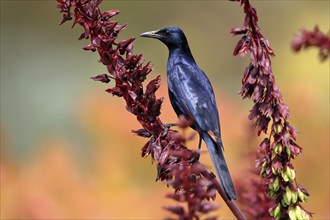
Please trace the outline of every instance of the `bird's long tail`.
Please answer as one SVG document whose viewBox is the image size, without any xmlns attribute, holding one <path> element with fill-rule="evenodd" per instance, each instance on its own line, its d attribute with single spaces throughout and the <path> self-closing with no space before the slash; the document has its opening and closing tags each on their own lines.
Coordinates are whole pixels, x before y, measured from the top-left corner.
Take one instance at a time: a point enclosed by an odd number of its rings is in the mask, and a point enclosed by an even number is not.
<svg viewBox="0 0 330 220">
<path fill-rule="evenodd" d="M 232 200 L 232 199 L 236 200 L 236 194 L 232 180 L 225 160 L 222 149 L 222 146 L 219 146 L 207 132 L 202 132 L 202 137 L 206 144 L 211 158 L 216 170 L 218 177 L 220 180 L 220 184 L 226 193 L 229 199 Z"/>
</svg>

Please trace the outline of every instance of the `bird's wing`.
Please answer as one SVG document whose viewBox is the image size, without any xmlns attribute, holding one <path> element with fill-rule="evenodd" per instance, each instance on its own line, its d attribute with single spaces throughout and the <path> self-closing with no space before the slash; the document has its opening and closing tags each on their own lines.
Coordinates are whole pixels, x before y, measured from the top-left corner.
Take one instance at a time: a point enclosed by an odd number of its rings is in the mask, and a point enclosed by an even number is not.
<svg viewBox="0 0 330 220">
<path fill-rule="evenodd" d="M 199 128 L 205 131 L 212 131 L 220 139 L 220 132 L 219 117 L 214 94 L 213 90 L 209 81 L 204 72 L 196 65 L 188 65 L 183 64 L 179 65 L 176 65 L 172 71 L 176 74 L 169 74 L 169 89 L 175 98 L 176 99 L 176 103 L 180 103 L 180 108 L 185 112 L 187 117 L 191 117 Z"/>
</svg>

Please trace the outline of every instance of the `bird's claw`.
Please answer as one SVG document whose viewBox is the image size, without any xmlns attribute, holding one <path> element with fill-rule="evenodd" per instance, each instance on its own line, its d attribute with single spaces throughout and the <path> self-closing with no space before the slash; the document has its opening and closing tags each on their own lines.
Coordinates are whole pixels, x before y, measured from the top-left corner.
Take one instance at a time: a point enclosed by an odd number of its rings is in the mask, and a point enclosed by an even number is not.
<svg viewBox="0 0 330 220">
<path fill-rule="evenodd" d="M 192 164 L 199 161 L 200 156 L 200 152 L 198 151 L 199 152 L 195 151 L 194 151 L 192 156 L 190 160 L 190 164 L 191 162 Z"/>
<path fill-rule="evenodd" d="M 166 137 L 170 128 L 173 126 L 176 126 L 178 124 L 174 123 L 170 123 L 168 124 L 164 124 L 164 130 L 161 135 L 162 138 Z"/>
</svg>

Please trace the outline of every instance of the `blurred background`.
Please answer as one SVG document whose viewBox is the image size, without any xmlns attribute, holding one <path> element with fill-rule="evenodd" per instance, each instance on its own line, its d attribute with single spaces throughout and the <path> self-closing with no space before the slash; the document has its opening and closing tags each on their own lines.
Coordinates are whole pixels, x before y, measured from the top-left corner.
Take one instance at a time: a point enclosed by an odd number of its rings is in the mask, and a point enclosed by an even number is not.
<svg viewBox="0 0 330 220">
<path fill-rule="evenodd" d="M 81 50 L 89 42 L 77 40 L 82 30 L 79 26 L 71 30 L 71 21 L 59 26 L 62 16 L 56 6 L 56 1 L 19 1 L 1 0 L 1 149 L 0 172 L 1 194 L 0 219 L 159 219 L 168 215 L 161 207 L 172 203 L 163 196 L 170 191 L 163 183 L 155 182 L 156 168 L 149 158 L 140 158 L 140 149 L 147 140 L 133 135 L 130 130 L 140 128 L 134 117 L 126 112 L 123 100 L 113 97 L 104 91 L 108 85 L 94 82 L 88 78 L 103 73 L 106 69 L 97 62 L 97 54 Z M 122 13 L 113 19 L 130 25 L 121 35 L 123 39 L 132 36 L 137 37 L 135 43 L 135 53 L 143 53 L 146 61 L 152 60 L 154 71 L 150 74 L 149 79 L 161 74 L 163 81 L 157 96 L 165 98 L 161 118 L 165 122 L 176 122 L 176 117 L 169 103 L 166 87 L 166 74 L 167 48 L 158 41 L 138 37 L 140 33 L 171 25 L 180 26 L 186 33 L 195 59 L 212 81 L 218 101 L 226 157 L 234 180 L 246 176 L 254 161 L 247 154 L 256 150 L 259 140 L 251 137 L 250 124 L 247 117 L 252 104 L 249 100 L 242 101 L 239 94 L 241 78 L 250 58 L 233 57 L 232 52 L 239 38 L 230 36 L 229 29 L 242 26 L 244 16 L 238 3 L 226 1 L 109 1 L 102 2 L 102 10 L 119 9 Z M 304 149 L 303 156 L 294 159 L 298 182 L 308 189 L 311 196 L 305 208 L 315 213 L 315 219 L 330 219 L 329 209 L 329 60 L 320 63 L 317 49 L 311 49 L 295 54 L 290 50 L 290 43 L 295 33 L 301 28 L 312 29 L 317 24 L 324 33 L 329 31 L 329 1 L 251 1 L 257 10 L 264 35 L 269 40 L 277 56 L 272 59 L 276 80 L 291 111 L 291 123 L 299 129 L 298 142 Z M 219 198 L 222 207 L 215 213 L 224 219 L 234 218 Z M 200 159 L 212 169 L 210 161 L 206 153 Z M 192 148 L 196 148 L 196 143 L 187 143 Z"/>
</svg>

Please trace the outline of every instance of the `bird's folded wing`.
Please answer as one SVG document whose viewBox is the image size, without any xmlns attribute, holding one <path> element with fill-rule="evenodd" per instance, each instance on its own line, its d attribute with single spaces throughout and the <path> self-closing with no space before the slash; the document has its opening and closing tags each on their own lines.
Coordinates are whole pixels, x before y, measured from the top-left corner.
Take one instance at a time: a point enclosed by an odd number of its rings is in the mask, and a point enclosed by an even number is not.
<svg viewBox="0 0 330 220">
<path fill-rule="evenodd" d="M 205 131 L 211 131 L 214 133 L 220 133 L 219 128 L 219 119 L 218 112 L 213 91 L 210 83 L 208 79 L 205 75 L 202 70 L 186 65 L 177 65 L 175 70 L 178 73 L 168 77 L 174 77 L 169 81 L 176 82 L 169 85 L 169 89 L 173 94 L 177 100 L 178 103 L 180 103 L 182 109 L 186 112 L 186 116 L 190 116 L 194 118 L 192 118 L 201 129 Z"/>
</svg>

